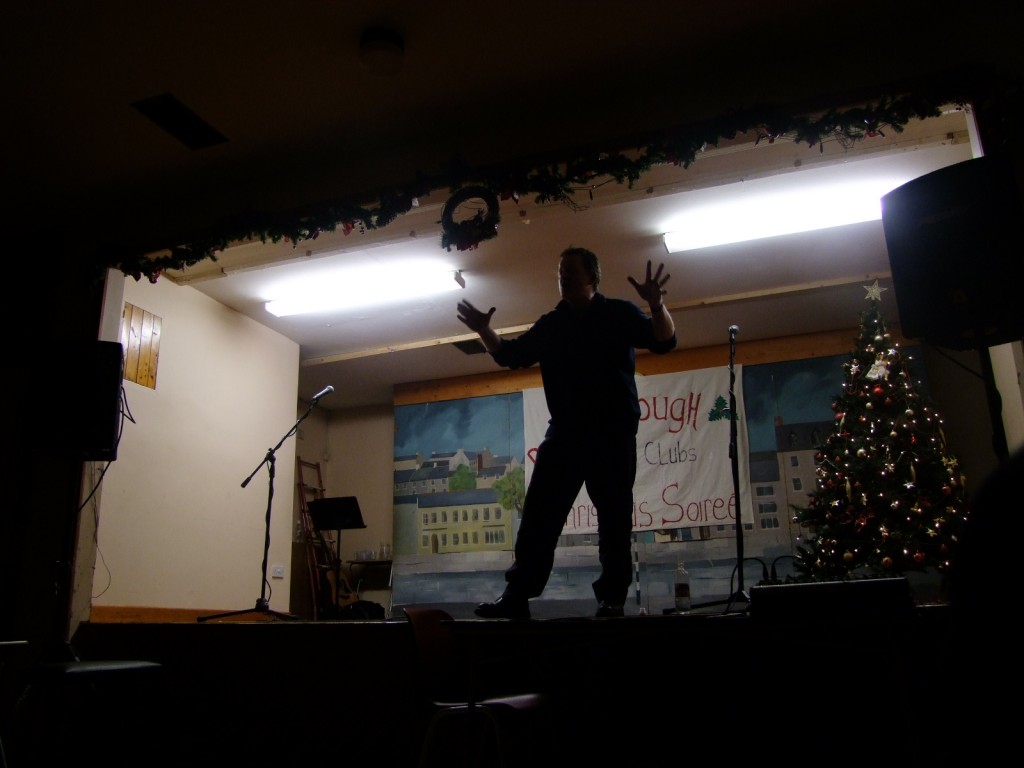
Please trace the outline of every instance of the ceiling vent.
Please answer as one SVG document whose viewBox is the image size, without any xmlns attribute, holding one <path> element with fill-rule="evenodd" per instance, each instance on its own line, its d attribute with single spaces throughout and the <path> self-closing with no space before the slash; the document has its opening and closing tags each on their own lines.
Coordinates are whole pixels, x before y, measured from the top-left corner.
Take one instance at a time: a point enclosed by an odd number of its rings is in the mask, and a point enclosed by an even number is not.
<svg viewBox="0 0 1024 768">
<path fill-rule="evenodd" d="M 191 150 L 195 151 L 228 142 L 227 138 L 207 123 L 169 92 L 135 102 L 130 105 L 156 125 Z"/>
</svg>

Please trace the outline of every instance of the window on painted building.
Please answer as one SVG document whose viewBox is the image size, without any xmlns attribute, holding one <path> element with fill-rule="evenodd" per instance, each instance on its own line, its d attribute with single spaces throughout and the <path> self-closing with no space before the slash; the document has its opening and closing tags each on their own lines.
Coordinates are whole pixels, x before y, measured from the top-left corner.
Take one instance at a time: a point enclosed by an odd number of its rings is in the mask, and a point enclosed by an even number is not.
<svg viewBox="0 0 1024 768">
<path fill-rule="evenodd" d="M 463 509 L 465 510 L 462 510 L 462 521 L 464 522 L 468 522 L 468 510 Z"/>
<path fill-rule="evenodd" d="M 760 519 L 760 527 L 763 529 L 772 529 L 779 528 L 779 520 L 775 517 L 765 517 Z"/>
<path fill-rule="evenodd" d="M 479 520 L 479 513 L 477 509 L 473 509 L 472 514 L 472 519 L 475 523 Z"/>
<path fill-rule="evenodd" d="M 755 496 L 767 496 L 774 495 L 774 485 L 762 485 L 755 488 Z"/>
<path fill-rule="evenodd" d="M 437 513 L 432 511 L 431 516 L 431 523 L 436 525 L 437 521 Z"/>
<path fill-rule="evenodd" d="M 759 502 L 757 506 L 759 514 L 765 515 L 777 513 L 778 507 L 777 502 Z"/>
<path fill-rule="evenodd" d="M 478 532 L 474 531 L 472 534 L 472 540 L 473 544 L 475 544 L 479 543 L 479 541 Z"/>
<path fill-rule="evenodd" d="M 495 509 L 495 520 L 501 520 L 503 511 L 503 510 L 500 506 Z"/>
<path fill-rule="evenodd" d="M 453 544 L 453 546 L 458 546 L 460 542 L 459 534 L 458 533 L 454 533 L 452 538 Z"/>
<path fill-rule="evenodd" d="M 423 514 L 422 512 L 422 524 L 426 525 L 429 524 L 429 519 L 428 515 L 425 511 Z"/>
<path fill-rule="evenodd" d="M 799 458 L 797 455 L 790 455 L 790 463 L 791 467 L 797 467 L 800 465 Z"/>
<path fill-rule="evenodd" d="M 426 534 L 421 537 L 421 547 L 426 549 L 429 545 L 429 538 Z"/>
<path fill-rule="evenodd" d="M 711 537 L 711 531 L 710 527 L 706 526 L 699 526 L 699 535 L 701 540 L 709 540 Z"/>
<path fill-rule="evenodd" d="M 801 478 L 797 477 L 793 477 L 792 482 L 793 490 L 798 491 L 802 491 L 803 487 Z"/>
<path fill-rule="evenodd" d="M 489 521 L 490 519 L 490 508 L 486 506 L 483 510 L 483 520 L 485 521 Z"/>
<path fill-rule="evenodd" d="M 448 515 L 447 511 L 442 511 L 441 518 L 442 523 L 447 523 L 448 521 Z"/>
</svg>

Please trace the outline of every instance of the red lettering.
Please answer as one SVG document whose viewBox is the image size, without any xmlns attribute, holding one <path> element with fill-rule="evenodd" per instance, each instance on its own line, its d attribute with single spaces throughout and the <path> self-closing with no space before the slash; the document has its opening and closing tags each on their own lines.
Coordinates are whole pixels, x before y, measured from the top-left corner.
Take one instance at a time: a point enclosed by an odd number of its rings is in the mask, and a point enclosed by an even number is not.
<svg viewBox="0 0 1024 768">
<path fill-rule="evenodd" d="M 661 494 L 661 499 L 666 508 L 661 514 L 661 525 L 670 525 L 684 521 L 700 525 L 713 523 L 729 520 L 735 520 L 735 498 L 733 494 L 727 499 L 721 497 L 701 499 L 677 501 L 673 499 L 679 487 L 677 483 L 666 485 Z M 668 516 L 673 514 L 673 509 L 677 514 L 673 517 Z"/>
<path fill-rule="evenodd" d="M 647 421 L 652 420 L 659 421 L 664 421 L 669 423 L 668 431 L 672 434 L 676 434 L 682 431 L 688 424 L 695 432 L 697 429 L 702 393 L 690 392 L 687 396 L 675 398 L 670 401 L 668 396 L 637 399 L 641 412 L 640 421 Z"/>
</svg>

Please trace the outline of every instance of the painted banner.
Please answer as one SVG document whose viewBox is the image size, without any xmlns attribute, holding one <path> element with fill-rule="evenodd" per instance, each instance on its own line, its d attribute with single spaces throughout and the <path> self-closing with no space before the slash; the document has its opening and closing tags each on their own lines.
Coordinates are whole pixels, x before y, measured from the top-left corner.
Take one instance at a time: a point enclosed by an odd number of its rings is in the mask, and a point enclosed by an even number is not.
<svg viewBox="0 0 1024 768">
<path fill-rule="evenodd" d="M 736 523 L 736 502 L 730 445 L 732 441 L 730 413 L 730 369 L 724 367 L 687 372 L 637 377 L 641 417 L 637 439 L 637 477 L 634 489 L 634 531 L 706 526 L 731 525 Z M 753 518 L 751 511 L 748 439 L 742 397 L 741 366 L 735 364 L 733 388 L 737 418 L 736 435 L 741 514 L 748 524 Z M 533 457 L 547 427 L 549 416 L 542 388 L 523 390 L 527 484 L 532 476 Z M 563 534 L 581 534 L 597 532 L 597 513 L 584 487 L 567 517 Z"/>
</svg>

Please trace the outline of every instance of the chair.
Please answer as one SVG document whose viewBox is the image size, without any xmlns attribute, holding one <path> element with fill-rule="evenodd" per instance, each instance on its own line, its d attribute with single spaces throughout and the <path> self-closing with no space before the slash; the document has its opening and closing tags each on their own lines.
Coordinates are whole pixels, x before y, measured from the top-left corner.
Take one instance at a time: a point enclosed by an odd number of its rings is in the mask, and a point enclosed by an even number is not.
<svg viewBox="0 0 1024 768">
<path fill-rule="evenodd" d="M 432 757 L 436 764 L 453 765 L 451 751 L 445 750 L 439 755 L 440 747 L 462 747 L 464 764 L 469 764 L 469 748 L 475 747 L 474 765 L 482 765 L 489 755 L 502 767 L 525 763 L 526 757 L 545 758 L 543 751 L 544 738 L 549 734 L 547 695 L 539 692 L 528 692 L 475 699 L 470 690 L 472 661 L 448 622 L 453 618 L 444 610 L 433 608 L 405 607 L 404 611 L 410 622 L 415 644 L 420 699 L 425 705 L 425 727 L 418 763 L 421 768 L 431 764 Z"/>
<path fill-rule="evenodd" d="M 12 713 L 12 735 L 18 737 L 4 757 L 13 766 L 42 766 L 64 764 L 101 757 L 104 767 L 136 765 L 139 754 L 158 738 L 157 721 L 153 714 L 154 704 L 160 700 L 163 665 L 159 662 L 140 660 L 81 660 L 69 644 L 65 652 L 72 658 L 57 660 L 35 660 L 24 670 L 17 702 Z"/>
</svg>

